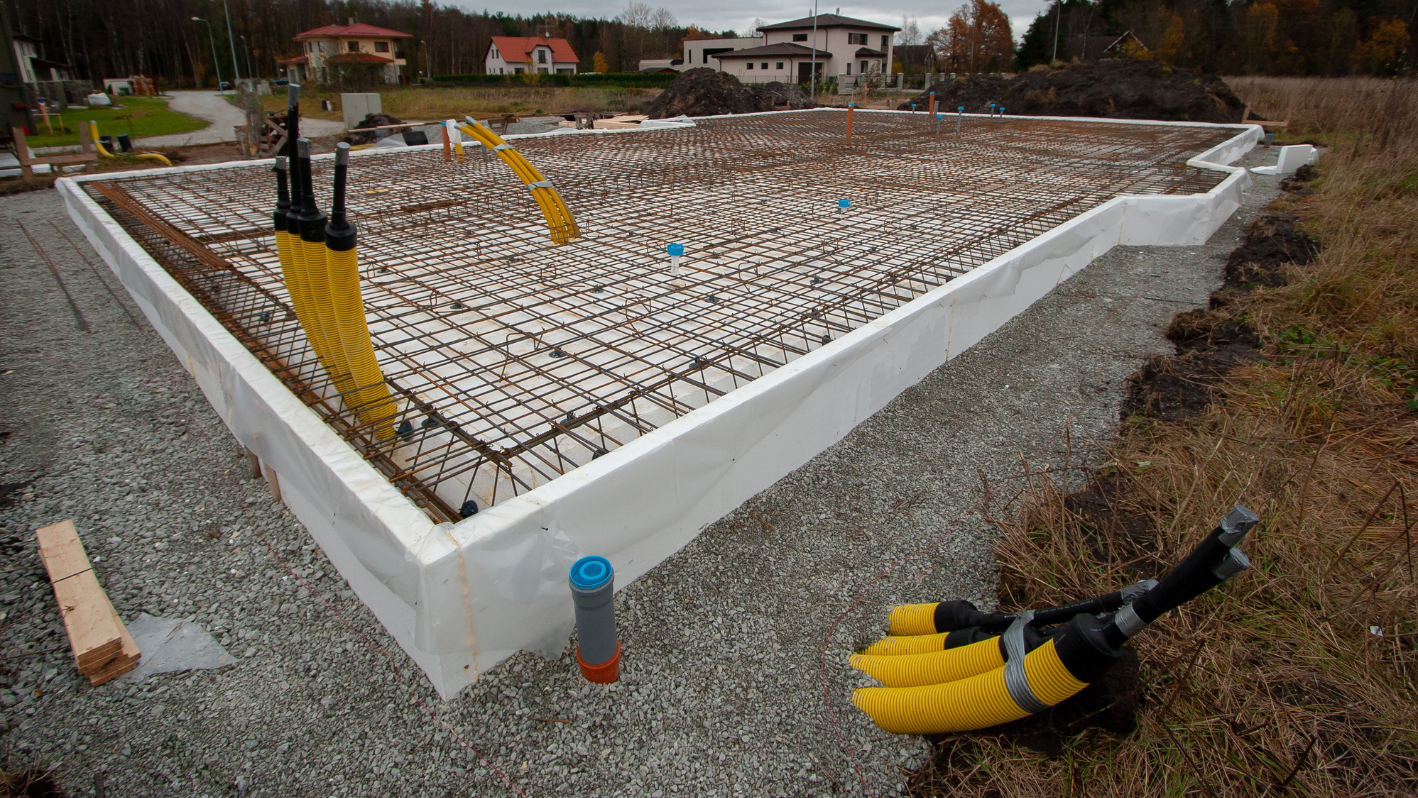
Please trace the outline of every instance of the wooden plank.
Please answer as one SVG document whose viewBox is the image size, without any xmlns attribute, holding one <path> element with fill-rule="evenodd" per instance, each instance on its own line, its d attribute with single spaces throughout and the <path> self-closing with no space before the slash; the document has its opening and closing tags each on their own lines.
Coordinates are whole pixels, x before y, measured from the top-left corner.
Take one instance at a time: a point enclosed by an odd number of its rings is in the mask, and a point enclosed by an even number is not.
<svg viewBox="0 0 1418 798">
<path fill-rule="evenodd" d="M 39 545 L 39 554 L 48 572 L 51 583 L 57 582 L 91 569 L 91 564 L 71 520 L 65 520 L 60 523 L 40 528 L 36 533 Z"/>
<path fill-rule="evenodd" d="M 53 587 L 78 668 L 83 671 L 105 663 L 121 652 L 123 632 L 110 603 L 92 571 L 88 570 L 54 583 Z"/>
<path fill-rule="evenodd" d="M 97 686 L 105 683 L 137 667 L 139 663 L 137 659 L 129 659 L 120 657 L 113 660 L 110 664 L 100 671 L 85 674 L 89 679 L 92 686 Z"/>
</svg>

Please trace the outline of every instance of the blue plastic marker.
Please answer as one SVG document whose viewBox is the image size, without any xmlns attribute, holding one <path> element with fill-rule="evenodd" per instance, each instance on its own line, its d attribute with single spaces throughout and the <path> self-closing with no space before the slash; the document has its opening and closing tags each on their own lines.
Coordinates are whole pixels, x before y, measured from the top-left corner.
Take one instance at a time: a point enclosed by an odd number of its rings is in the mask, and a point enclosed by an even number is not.
<svg viewBox="0 0 1418 798">
<path fill-rule="evenodd" d="M 673 243 L 667 246 L 666 251 L 670 257 L 671 265 L 671 272 L 674 282 L 677 287 L 683 287 L 685 283 L 682 278 L 680 267 L 681 258 L 684 254 L 684 248 L 683 244 Z"/>
</svg>

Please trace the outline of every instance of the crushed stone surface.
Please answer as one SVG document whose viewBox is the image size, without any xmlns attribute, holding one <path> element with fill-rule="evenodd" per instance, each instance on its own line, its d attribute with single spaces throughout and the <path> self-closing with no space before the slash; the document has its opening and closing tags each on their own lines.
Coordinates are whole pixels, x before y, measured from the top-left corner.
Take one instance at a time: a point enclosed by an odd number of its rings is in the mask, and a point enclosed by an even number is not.
<svg viewBox="0 0 1418 798">
<path fill-rule="evenodd" d="M 605 688 L 580 681 L 570 649 L 559 661 L 518 654 L 445 703 L 353 594 L 288 509 L 274 501 L 193 381 L 69 220 L 54 190 L 0 198 L 0 547 L 0 750 L 9 762 L 52 766 L 71 795 L 200 796 L 576 795 L 588 796 L 896 794 L 906 774 L 927 761 L 926 741 L 879 732 L 850 702 L 851 689 L 868 683 L 845 666 L 849 652 L 881 635 L 893 603 L 962 598 L 993 606 L 992 533 L 976 511 L 987 484 L 997 500 L 1019 490 L 1021 467 L 1081 465 L 1116 420 L 1125 379 L 1147 356 L 1173 351 L 1161 334 L 1174 313 L 1204 305 L 1240 232 L 1275 193 L 1276 178 L 1258 176 L 1244 206 L 1205 247 L 1115 249 L 977 346 L 928 376 L 827 451 L 702 532 L 690 545 L 617 594 L 623 656 L 621 683 Z M 36 527 L 72 517 L 119 615 L 186 618 L 210 632 L 238 661 L 234 666 L 92 687 L 77 673 L 34 540 Z M 38 240 L 73 299 L 74 310 L 24 232 Z M 1273 163 L 1274 152 L 1257 149 L 1243 164 Z"/>
</svg>

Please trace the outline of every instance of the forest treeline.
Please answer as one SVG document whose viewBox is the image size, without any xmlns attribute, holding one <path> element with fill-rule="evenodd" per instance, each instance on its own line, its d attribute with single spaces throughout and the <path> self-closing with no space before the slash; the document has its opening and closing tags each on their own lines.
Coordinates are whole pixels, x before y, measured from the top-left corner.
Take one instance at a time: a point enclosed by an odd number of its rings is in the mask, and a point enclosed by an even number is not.
<svg viewBox="0 0 1418 798">
<path fill-rule="evenodd" d="M 909 20 L 899 40 L 905 44 L 930 44 L 931 64 L 905 63 L 907 72 L 931 68 L 953 71 L 1025 69 L 1052 59 L 1097 58 L 1108 45 L 1118 43 L 1108 55 L 1127 55 L 1227 74 L 1334 75 L 1361 73 L 1384 75 L 1412 74 L 1416 63 L 1412 39 L 1418 0 L 1057 0 L 1034 20 L 1016 49 L 1006 19 L 995 3 L 970 0 L 941 31 L 924 34 Z M 492 35 L 551 35 L 568 39 L 580 58 L 580 71 L 635 71 L 640 59 L 679 56 L 684 39 L 736 34 L 732 31 L 708 32 L 678 21 L 670 12 L 634 0 L 614 19 L 594 19 L 548 13 L 528 16 L 470 11 L 425 0 L 227 0 L 238 71 L 244 76 L 278 77 L 278 60 L 298 53 L 293 35 L 315 27 L 358 21 L 412 34 L 401 46 L 411 76 L 480 73 Z M 41 39 L 44 58 L 71 64 L 80 76 L 91 79 L 142 74 L 158 76 L 169 86 L 212 85 L 214 57 L 225 76 L 233 72 L 222 0 L 4 0 L 15 30 Z M 210 21 L 217 45 L 215 57 L 206 26 L 192 17 Z"/>
<path fill-rule="evenodd" d="M 1059 59 L 1068 60 L 1087 47 L 1090 55 L 1116 42 L 1114 52 L 1222 74 L 1301 75 L 1412 75 L 1415 65 L 1412 39 L 1418 0 L 1258 0 L 1230 2 L 1223 0 L 1105 0 L 1057 0 L 1030 25 L 1016 54 L 1016 70 L 1051 61 L 1057 41 Z"/>
</svg>

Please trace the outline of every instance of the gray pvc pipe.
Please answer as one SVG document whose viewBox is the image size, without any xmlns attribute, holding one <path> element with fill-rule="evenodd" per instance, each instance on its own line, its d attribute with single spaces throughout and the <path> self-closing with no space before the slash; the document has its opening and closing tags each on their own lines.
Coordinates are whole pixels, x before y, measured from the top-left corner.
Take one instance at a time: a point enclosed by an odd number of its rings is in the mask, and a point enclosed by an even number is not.
<svg viewBox="0 0 1418 798">
<path fill-rule="evenodd" d="M 587 665 L 600 665 L 610 661 L 617 653 L 617 637 L 613 603 L 614 591 L 614 572 L 610 562 L 603 557 L 589 556 L 580 559 L 572 567 L 569 580 L 575 607 L 580 656 Z"/>
</svg>

